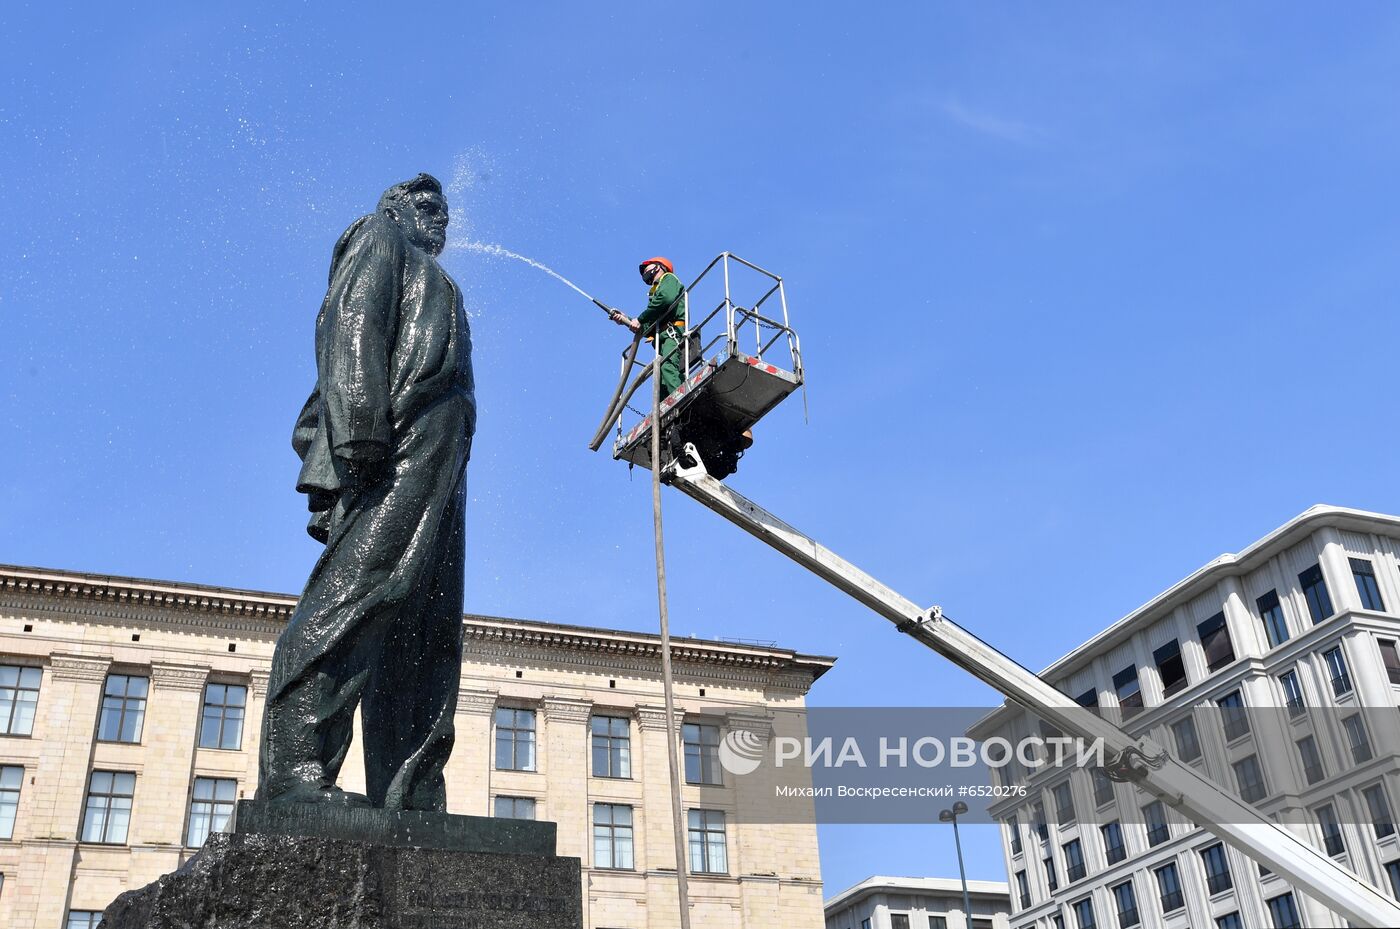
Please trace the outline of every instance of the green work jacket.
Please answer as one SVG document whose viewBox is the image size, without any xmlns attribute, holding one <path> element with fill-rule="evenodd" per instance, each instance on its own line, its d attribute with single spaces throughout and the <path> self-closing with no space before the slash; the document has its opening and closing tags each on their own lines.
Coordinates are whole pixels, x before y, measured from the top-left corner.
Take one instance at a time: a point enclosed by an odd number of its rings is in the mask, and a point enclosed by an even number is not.
<svg viewBox="0 0 1400 929">
<path fill-rule="evenodd" d="M 684 287 L 674 273 L 666 272 L 651 287 L 647 308 L 638 317 L 642 334 L 646 335 L 658 321 L 665 323 L 684 322 L 686 306 L 686 302 L 682 295 Z"/>
</svg>

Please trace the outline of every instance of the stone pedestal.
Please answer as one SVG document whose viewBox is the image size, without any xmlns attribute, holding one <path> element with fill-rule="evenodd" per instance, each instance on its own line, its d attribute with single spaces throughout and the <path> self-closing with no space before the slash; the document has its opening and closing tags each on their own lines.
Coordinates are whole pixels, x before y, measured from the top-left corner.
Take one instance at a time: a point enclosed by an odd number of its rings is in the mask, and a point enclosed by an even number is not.
<svg viewBox="0 0 1400 929">
<path fill-rule="evenodd" d="M 363 810 L 278 809 L 244 801 L 234 834 L 212 834 L 202 849 L 180 869 L 143 888 L 123 894 L 105 911 L 101 929 L 582 929 L 580 860 L 553 856 L 554 824 L 449 815 Z"/>
</svg>

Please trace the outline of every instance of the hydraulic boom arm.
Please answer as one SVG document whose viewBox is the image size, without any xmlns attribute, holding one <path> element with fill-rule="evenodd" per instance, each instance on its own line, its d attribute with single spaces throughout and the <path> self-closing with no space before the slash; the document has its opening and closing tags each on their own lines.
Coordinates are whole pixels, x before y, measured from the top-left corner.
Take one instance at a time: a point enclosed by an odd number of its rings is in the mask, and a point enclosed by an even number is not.
<svg viewBox="0 0 1400 929">
<path fill-rule="evenodd" d="M 1066 733 L 1087 740 L 1103 739 L 1110 778 L 1131 780 L 1208 831 L 1279 874 L 1356 925 L 1374 927 L 1400 926 L 1400 905 L 1314 847 L 1187 766 L 1176 761 L 1151 739 L 1137 738 L 1081 706 L 1025 668 L 943 616 L 939 608 L 923 609 L 707 474 L 693 445 L 686 445 L 687 455 L 698 464 L 688 469 L 675 460 L 663 471 L 663 480 L 877 612 L 904 632 Z"/>
</svg>

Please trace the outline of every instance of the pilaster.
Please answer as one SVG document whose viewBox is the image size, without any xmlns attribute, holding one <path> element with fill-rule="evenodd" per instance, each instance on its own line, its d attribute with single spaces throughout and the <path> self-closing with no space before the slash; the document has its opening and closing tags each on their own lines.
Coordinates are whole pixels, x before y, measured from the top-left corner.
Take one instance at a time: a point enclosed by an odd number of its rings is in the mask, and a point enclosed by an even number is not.
<svg viewBox="0 0 1400 929">
<path fill-rule="evenodd" d="M 460 688 L 454 720 L 455 734 L 454 748 L 445 770 L 449 812 L 468 815 L 491 815 L 489 800 L 492 751 L 492 725 L 495 706 L 499 696 L 499 691 L 473 688 Z"/>
<path fill-rule="evenodd" d="M 586 858 L 589 850 L 585 839 L 591 836 L 591 822 L 588 804 L 591 749 L 588 726 L 592 711 L 592 701 L 558 696 L 545 696 L 542 702 L 548 757 L 555 760 L 548 768 L 544 817 L 558 824 L 558 855 Z"/>
<path fill-rule="evenodd" d="M 53 654 L 42 680 L 34 737 L 43 741 L 36 771 L 26 771 L 30 813 L 23 821 L 28 824 L 28 834 L 23 836 L 27 853 L 17 879 L 12 911 L 18 926 L 62 926 L 84 801 L 103 685 L 112 657 Z"/>
</svg>

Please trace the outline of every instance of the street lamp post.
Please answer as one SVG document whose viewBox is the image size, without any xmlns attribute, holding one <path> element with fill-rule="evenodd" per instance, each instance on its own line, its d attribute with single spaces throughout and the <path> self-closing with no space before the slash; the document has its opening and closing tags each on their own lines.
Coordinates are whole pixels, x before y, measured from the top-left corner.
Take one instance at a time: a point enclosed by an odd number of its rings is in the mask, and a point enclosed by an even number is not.
<svg viewBox="0 0 1400 929">
<path fill-rule="evenodd" d="M 966 925 L 970 927 L 972 923 L 972 916 L 958 828 L 957 817 L 969 811 L 965 802 L 959 801 L 950 809 L 943 809 L 939 815 L 940 822 L 950 822 L 953 826 L 960 876 Z"/>
</svg>

